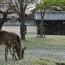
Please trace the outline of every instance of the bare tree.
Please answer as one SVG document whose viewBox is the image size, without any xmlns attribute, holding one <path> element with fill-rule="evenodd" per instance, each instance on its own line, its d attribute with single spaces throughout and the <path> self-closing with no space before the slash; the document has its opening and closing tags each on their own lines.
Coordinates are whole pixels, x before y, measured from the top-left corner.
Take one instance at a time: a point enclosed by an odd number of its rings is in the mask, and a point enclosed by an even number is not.
<svg viewBox="0 0 65 65">
<path fill-rule="evenodd" d="M 3 7 L 6 3 L 6 7 L 4 7 L 8 10 L 6 11 L 12 13 L 17 13 L 19 15 L 21 23 L 20 29 L 21 33 L 21 37 L 24 41 L 25 37 L 25 10 L 29 3 L 33 3 L 33 0 L 17 0 L 19 1 L 15 0 L 14 1 L 14 2 L 11 0 L 4 0 L 0 3 L 3 4 Z M 7 14 L 8 16 L 8 13 Z M 4 22 L 5 22 L 5 21 L 4 20 Z"/>
</svg>

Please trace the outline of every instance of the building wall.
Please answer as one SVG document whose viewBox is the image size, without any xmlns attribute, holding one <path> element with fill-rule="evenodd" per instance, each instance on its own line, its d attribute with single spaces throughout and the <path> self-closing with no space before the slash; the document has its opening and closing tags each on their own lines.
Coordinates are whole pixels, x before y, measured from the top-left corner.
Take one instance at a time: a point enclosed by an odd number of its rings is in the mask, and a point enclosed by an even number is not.
<svg viewBox="0 0 65 65">
<path fill-rule="evenodd" d="M 27 29 L 27 34 L 37 34 L 37 26 L 28 26 L 26 27 Z"/>
<path fill-rule="evenodd" d="M 2 29 L 10 32 L 14 32 L 18 34 L 19 36 L 20 34 L 20 26 L 3 26 L 3 28 Z M 26 30 L 27 34 L 37 34 L 37 27 L 35 26 L 26 26 L 27 32 Z"/>
<path fill-rule="evenodd" d="M 62 21 L 58 20 L 53 21 L 49 20 L 51 21 L 47 20 L 49 21 L 44 21 L 43 25 L 44 23 L 43 27 L 44 25 L 45 34 L 50 35 L 65 35 L 65 22 L 61 20 Z M 38 30 L 37 28 L 38 32 L 37 30 L 38 36 L 40 33 L 40 22 L 42 21 L 38 21 L 37 24 Z"/>
<path fill-rule="evenodd" d="M 14 32 L 18 34 L 19 36 L 20 34 L 20 26 L 3 26 L 3 28 L 2 29 L 10 32 Z"/>
</svg>

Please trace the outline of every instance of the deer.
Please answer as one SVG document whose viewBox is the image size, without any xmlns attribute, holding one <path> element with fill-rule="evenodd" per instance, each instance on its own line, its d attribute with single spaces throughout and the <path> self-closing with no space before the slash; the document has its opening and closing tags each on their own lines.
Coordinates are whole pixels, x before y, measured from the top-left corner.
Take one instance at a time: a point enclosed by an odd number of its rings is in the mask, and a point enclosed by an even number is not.
<svg viewBox="0 0 65 65">
<path fill-rule="evenodd" d="M 12 56 L 14 58 L 15 57 L 15 60 L 17 60 L 16 55 L 15 55 L 15 52 L 19 58 L 20 60 L 22 58 L 23 59 L 24 51 L 26 49 L 26 47 L 23 48 L 21 47 L 21 42 L 20 42 L 20 39 L 18 35 L 12 32 L 7 32 L 7 31 L 4 31 L 2 30 L 0 31 L 0 45 L 5 45 L 5 61 L 7 61 L 8 49 L 9 49 Z M 12 48 L 12 51 L 11 51 Z M 12 51 L 14 51 L 12 52 Z"/>
<path fill-rule="evenodd" d="M 15 33 L 13 32 L 8 32 L 11 34 L 12 38 L 14 38 L 15 43 L 19 43 L 18 44 L 22 52 L 21 54 L 22 60 L 24 56 L 24 51 L 26 48 L 26 46 L 23 48 L 22 49 L 20 37 Z M 18 54 L 17 52 L 18 56 L 20 55 Z"/>
</svg>

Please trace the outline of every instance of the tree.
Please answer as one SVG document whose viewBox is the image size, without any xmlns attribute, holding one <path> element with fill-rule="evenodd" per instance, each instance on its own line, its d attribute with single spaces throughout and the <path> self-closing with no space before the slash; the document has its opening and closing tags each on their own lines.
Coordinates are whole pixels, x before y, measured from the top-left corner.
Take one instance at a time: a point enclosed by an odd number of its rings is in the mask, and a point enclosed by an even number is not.
<svg viewBox="0 0 65 65">
<path fill-rule="evenodd" d="M 14 1 L 14 2 L 11 0 L 7 1 L 9 0 L 2 0 L 1 5 L 2 3 L 4 7 L 4 4 L 8 4 L 6 6 L 8 12 L 14 13 L 15 12 L 19 15 L 21 23 L 20 29 L 21 33 L 21 39 L 24 40 L 25 40 L 25 18 L 24 20 L 25 16 L 25 10 L 27 6 L 30 2 L 33 2 L 33 0 L 17 0 L 19 1 L 15 0 Z M 7 15 L 8 15 L 8 14 L 7 13 Z M 4 20 L 4 22 L 5 22 L 5 21 Z M 3 24 L 4 24 L 4 23 L 3 22 Z M 2 28 L 2 25 L 1 26 Z"/>
<path fill-rule="evenodd" d="M 7 18 L 7 14 L 11 14 L 7 11 L 7 12 L 0 11 L 0 12 L 3 16 L 4 17 L 0 18 L 0 30 L 2 30 L 2 27 L 5 21 L 6 22 L 8 20 L 10 20 L 10 18 Z"/>
<path fill-rule="evenodd" d="M 61 10 L 65 10 L 65 0 L 43 0 L 44 1 L 36 4 L 37 9 L 41 11 L 41 18 L 42 20 L 41 20 L 41 24 L 40 24 L 40 36 L 42 37 L 43 36 L 43 26 L 45 25 L 43 24 L 44 23 L 43 20 L 44 20 L 44 15 L 45 15 L 45 12 L 52 11 L 52 10 L 61 11 Z M 44 33 L 44 37 L 45 37 L 45 33 Z M 46 32 L 44 31 L 44 32 Z"/>
<path fill-rule="evenodd" d="M 41 12 L 41 20 L 42 18 L 40 25 L 40 36 L 43 37 L 43 25 L 44 27 L 43 20 L 45 19 L 43 19 L 46 11 L 50 8 L 50 5 L 44 0 L 42 4 L 41 2 L 36 4 L 37 10 L 38 8 Z M 44 31 L 44 38 L 45 36 L 45 29 Z"/>
<path fill-rule="evenodd" d="M 29 3 L 29 1 L 27 0 L 20 0 L 20 15 L 21 25 L 20 29 L 21 33 L 21 39 L 24 40 L 25 40 L 25 12 L 26 8 Z M 30 0 L 32 1 L 34 0 Z"/>
</svg>

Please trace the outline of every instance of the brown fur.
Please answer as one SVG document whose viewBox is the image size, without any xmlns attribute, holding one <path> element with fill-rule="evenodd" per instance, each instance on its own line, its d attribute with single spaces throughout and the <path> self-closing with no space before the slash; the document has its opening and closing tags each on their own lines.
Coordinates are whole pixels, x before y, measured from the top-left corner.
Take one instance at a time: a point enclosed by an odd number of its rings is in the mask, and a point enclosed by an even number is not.
<svg viewBox="0 0 65 65">
<path fill-rule="evenodd" d="M 21 56 L 23 60 L 24 51 L 26 47 L 23 48 L 21 48 L 22 46 L 21 46 L 20 37 L 16 33 L 13 33 L 13 32 L 9 32 L 14 39 L 16 44 L 17 43 L 18 44 L 21 52 L 20 54 L 18 53 L 17 54 L 19 58 L 19 55 Z M 18 51 L 17 51 L 18 52 Z M 22 52 L 23 51 L 23 52 Z"/>
<path fill-rule="evenodd" d="M 20 60 L 22 56 L 23 58 L 23 54 L 25 54 L 21 51 L 24 51 L 24 48 L 21 48 L 21 46 L 20 39 L 18 35 L 12 32 L 2 31 L 0 31 L 0 45 L 3 44 L 1 45 L 5 45 L 5 60 L 7 61 L 8 48 L 10 50 L 12 47 L 13 53 L 11 53 L 14 59 L 14 55 L 16 58 L 15 53 L 16 50 L 17 55 L 19 58 Z M 22 53 L 22 54 L 21 55 L 21 53 Z"/>
</svg>

